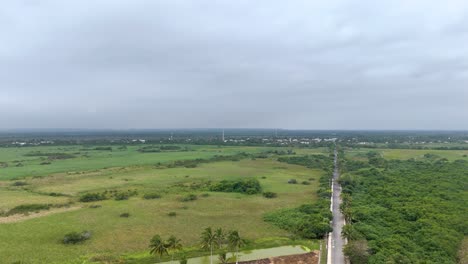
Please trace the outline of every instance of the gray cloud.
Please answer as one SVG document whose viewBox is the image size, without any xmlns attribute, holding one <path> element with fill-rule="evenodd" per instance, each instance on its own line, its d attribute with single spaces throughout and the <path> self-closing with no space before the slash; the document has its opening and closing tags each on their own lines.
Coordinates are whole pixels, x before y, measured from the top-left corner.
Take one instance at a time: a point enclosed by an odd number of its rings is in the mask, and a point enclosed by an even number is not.
<svg viewBox="0 0 468 264">
<path fill-rule="evenodd" d="M 4 3 L 0 12 L 0 129 L 64 127 L 71 128 L 267 127 L 331 129 L 468 129 L 468 59 L 468 2 L 459 0 L 447 1 L 349 1 L 345 0 L 323 1 L 141 1 L 39 1 L 29 0 Z"/>
</svg>

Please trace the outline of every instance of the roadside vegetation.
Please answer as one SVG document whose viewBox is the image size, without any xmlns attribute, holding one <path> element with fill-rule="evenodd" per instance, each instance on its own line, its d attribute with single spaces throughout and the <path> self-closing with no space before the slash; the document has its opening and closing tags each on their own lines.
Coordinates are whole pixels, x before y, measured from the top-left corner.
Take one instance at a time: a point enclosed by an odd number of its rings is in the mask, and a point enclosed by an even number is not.
<svg viewBox="0 0 468 264">
<path fill-rule="evenodd" d="M 466 185 L 468 181 L 468 162 L 464 160 L 449 161 L 445 158 L 431 154 L 423 155 L 417 160 L 413 158 L 406 160 L 384 160 L 380 154 L 372 151 L 363 155 L 358 159 L 344 159 L 343 151 L 340 156 L 343 172 L 340 181 L 343 187 L 343 202 L 342 211 L 348 223 L 343 230 L 343 235 L 350 241 L 344 251 L 350 258 L 353 264 L 370 263 L 458 263 L 458 250 L 468 230 L 466 205 L 468 201 Z"/>
</svg>

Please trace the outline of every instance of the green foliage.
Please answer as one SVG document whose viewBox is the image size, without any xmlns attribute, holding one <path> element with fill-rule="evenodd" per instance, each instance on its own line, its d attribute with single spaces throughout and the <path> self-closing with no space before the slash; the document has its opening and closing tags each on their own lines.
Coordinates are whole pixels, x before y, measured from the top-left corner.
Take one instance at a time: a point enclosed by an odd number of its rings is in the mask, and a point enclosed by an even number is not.
<svg viewBox="0 0 468 264">
<path fill-rule="evenodd" d="M 264 192 L 263 195 L 265 198 L 275 198 L 277 197 L 277 193 L 273 192 Z"/>
<path fill-rule="evenodd" d="M 329 210 L 329 205 L 322 203 L 303 205 L 297 208 L 280 210 L 272 213 L 266 214 L 264 218 L 265 220 L 270 222 L 303 238 L 314 239 L 323 237 L 327 233 L 331 231 L 329 223 L 331 219 L 331 214 Z"/>
<path fill-rule="evenodd" d="M 347 244 L 343 250 L 344 254 L 348 257 L 352 264 L 367 264 L 368 262 L 369 257 L 370 253 L 369 252 L 369 248 L 366 240 L 352 240 Z M 402 262 L 398 262 L 396 263 L 400 263 Z"/>
<path fill-rule="evenodd" d="M 297 184 L 297 180 L 295 179 L 289 179 L 288 182 L 288 184 Z"/>
<path fill-rule="evenodd" d="M 175 161 L 167 166 L 170 168 L 181 167 L 191 168 L 195 168 L 200 164 L 213 162 L 230 161 L 239 161 L 242 159 L 248 158 L 250 155 L 246 153 L 242 152 L 237 154 L 228 156 L 220 155 L 216 155 L 211 158 L 207 159 L 203 159 L 185 160 L 181 160 Z"/>
<path fill-rule="evenodd" d="M 293 164 L 305 166 L 309 168 L 327 169 L 332 167 L 333 165 L 333 159 L 329 157 L 322 155 L 305 155 L 305 156 L 283 157 L 278 158 L 278 161 Z"/>
<path fill-rule="evenodd" d="M 128 213 L 122 213 L 118 216 L 125 218 L 131 217 L 130 216 L 130 214 Z"/>
<path fill-rule="evenodd" d="M 248 195 L 254 194 L 261 193 L 262 189 L 260 183 L 257 179 L 241 179 L 243 180 L 232 181 L 224 180 L 218 183 L 213 184 L 209 187 L 210 191 L 221 192 L 233 192 L 237 193 L 250 194 Z"/>
<path fill-rule="evenodd" d="M 180 199 L 182 200 L 180 201 L 185 202 L 194 201 L 198 199 L 197 195 L 193 194 L 188 194 L 186 195 Z"/>
<path fill-rule="evenodd" d="M 317 192 L 319 199 L 315 204 L 305 204 L 296 208 L 288 209 L 284 209 L 269 213 L 264 216 L 264 220 L 270 222 L 303 238 L 312 239 L 318 239 L 324 237 L 327 233 L 333 231 L 329 223 L 332 218 L 332 215 L 329 209 L 331 192 L 330 190 L 331 172 L 327 171 L 321 177 L 319 181 L 320 185 Z M 301 158 L 293 161 L 305 162 L 301 165 L 307 164 L 306 160 L 309 160 L 309 156 L 304 156 L 308 158 L 303 159 L 303 157 L 293 157 L 296 158 Z M 323 166 L 330 166 L 329 161 L 330 158 L 323 156 L 328 160 L 321 165 Z M 293 183 L 292 180 L 296 183 L 298 182 L 291 178 L 287 183 Z M 319 158 L 320 161 L 323 158 Z"/>
<path fill-rule="evenodd" d="M 10 215 L 19 214 L 25 214 L 30 212 L 34 212 L 42 210 L 48 210 L 50 209 L 50 205 L 48 204 L 25 204 L 14 207 L 5 213 L 6 216 Z"/>
<path fill-rule="evenodd" d="M 79 199 L 80 202 L 91 202 L 105 200 L 107 199 L 106 195 L 102 193 L 86 193 L 82 195 L 81 195 Z"/>
<path fill-rule="evenodd" d="M 68 159 L 74 158 L 77 156 L 67 153 L 58 153 L 60 152 L 49 153 L 38 151 L 32 151 L 34 152 L 30 152 L 23 155 L 25 156 L 32 157 L 38 156 L 40 157 L 44 156 L 48 158 L 49 160 L 53 160 Z"/>
<path fill-rule="evenodd" d="M 343 229 L 343 234 L 352 240 L 347 250 L 350 256 L 361 258 L 366 254 L 352 255 L 357 252 L 355 246 L 362 248 L 363 238 L 368 241 L 369 249 L 372 253 L 368 258 L 368 263 L 456 263 L 457 250 L 462 239 L 467 233 L 468 225 L 465 206 L 468 202 L 466 194 L 466 182 L 468 182 L 468 162 L 462 160 L 451 162 L 442 159 L 434 160 L 435 156 L 427 156 L 425 161 L 416 161 L 412 160 L 404 161 L 397 160 L 387 161 L 385 171 L 374 168 L 362 169 L 348 173 L 341 178 L 344 194 L 351 196 L 345 198 L 347 205 L 343 209 L 351 220 L 352 228 Z"/>
<path fill-rule="evenodd" d="M 67 244 L 77 244 L 85 241 L 91 238 L 91 232 L 87 231 L 85 231 L 80 233 L 76 232 L 71 232 L 65 235 L 63 239 L 62 238 L 62 243 Z"/>
<path fill-rule="evenodd" d="M 168 216 L 173 217 L 174 217 L 178 214 L 175 212 L 170 212 L 169 211 Z"/>
<path fill-rule="evenodd" d="M 143 195 L 143 198 L 148 200 L 151 199 L 160 199 L 162 196 L 158 193 L 147 193 Z"/>
<path fill-rule="evenodd" d="M 11 185 L 17 187 L 21 186 L 25 186 L 28 185 L 26 182 L 22 181 L 16 181 Z"/>
<path fill-rule="evenodd" d="M 94 150 L 103 151 L 111 151 L 113 150 L 112 147 L 98 146 L 100 147 L 95 147 Z"/>
</svg>

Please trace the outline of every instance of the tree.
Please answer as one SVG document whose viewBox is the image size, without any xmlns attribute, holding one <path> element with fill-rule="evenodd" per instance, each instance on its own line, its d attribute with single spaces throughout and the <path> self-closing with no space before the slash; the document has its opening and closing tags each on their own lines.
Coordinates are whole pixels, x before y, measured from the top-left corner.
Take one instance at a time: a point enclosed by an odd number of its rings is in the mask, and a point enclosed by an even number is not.
<svg viewBox="0 0 468 264">
<path fill-rule="evenodd" d="M 166 244 L 167 250 L 168 248 L 171 252 L 171 263 L 173 260 L 174 251 L 180 250 L 182 247 L 181 240 L 177 238 L 173 235 L 171 235 L 167 241 Z"/>
<path fill-rule="evenodd" d="M 219 249 L 221 249 L 226 241 L 226 235 L 222 228 L 219 228 L 215 230 L 215 237 L 216 247 Z"/>
<path fill-rule="evenodd" d="M 210 264 L 213 264 L 212 259 L 213 249 L 213 245 L 215 242 L 216 237 L 214 233 L 212 232 L 212 228 L 210 227 L 206 227 L 208 228 L 205 228 L 201 235 L 201 242 L 202 248 L 206 250 L 209 249 L 210 251 Z"/>
<path fill-rule="evenodd" d="M 159 256 L 159 260 L 160 260 L 163 254 L 168 254 L 168 250 L 167 245 L 162 239 L 160 235 L 155 235 L 150 241 L 150 254 L 158 254 Z"/>
<path fill-rule="evenodd" d="M 369 253 L 369 249 L 366 240 L 357 240 L 355 241 L 351 241 L 347 244 L 343 250 L 344 253 L 349 259 L 353 264 L 364 264 L 368 263 Z"/>
<path fill-rule="evenodd" d="M 238 252 L 241 247 L 245 245 L 245 241 L 240 237 L 239 232 L 234 230 L 229 232 L 228 239 L 230 247 L 235 250 L 235 252 L 236 264 L 238 263 Z"/>
</svg>

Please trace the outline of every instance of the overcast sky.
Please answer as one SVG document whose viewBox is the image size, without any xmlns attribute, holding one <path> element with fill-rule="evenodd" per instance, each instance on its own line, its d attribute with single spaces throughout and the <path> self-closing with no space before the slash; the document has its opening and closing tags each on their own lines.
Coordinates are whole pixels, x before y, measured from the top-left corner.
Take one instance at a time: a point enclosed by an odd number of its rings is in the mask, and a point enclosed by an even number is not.
<svg viewBox="0 0 468 264">
<path fill-rule="evenodd" d="M 227 0 L 157 1 L 79 0 L 75 1 L 5 0 L 0 6 L 0 129 L 25 128 L 188 128 L 217 127 L 315 129 L 468 129 L 468 0 L 337 0 L 317 1 Z"/>
</svg>

